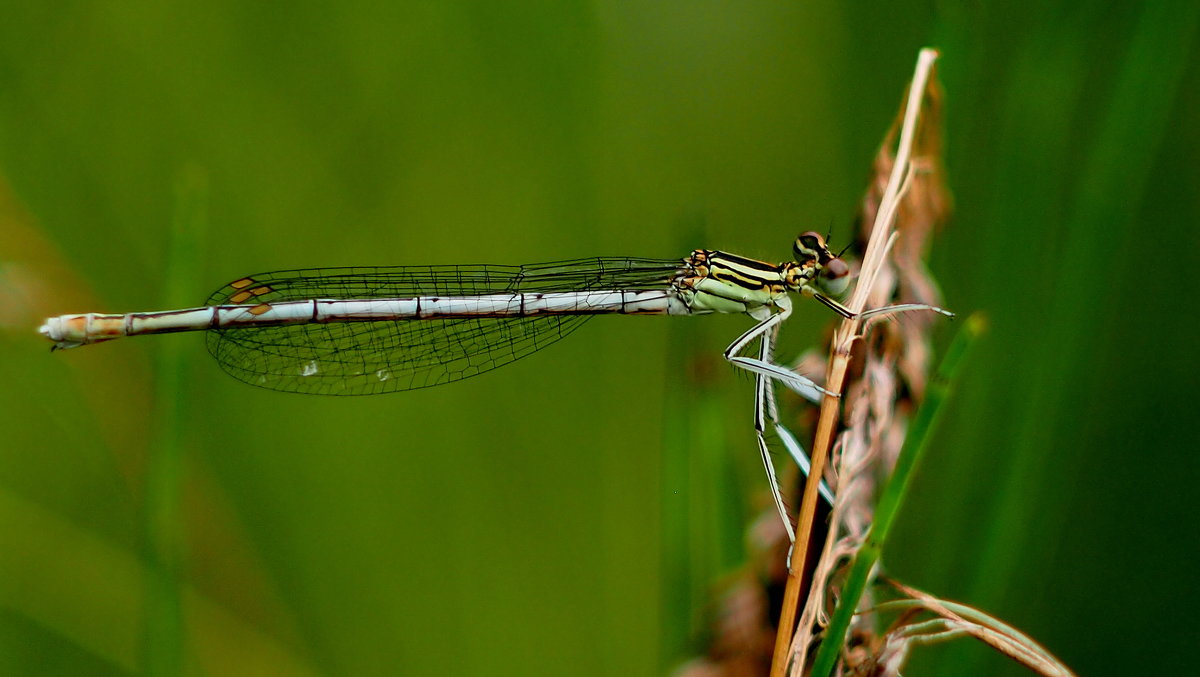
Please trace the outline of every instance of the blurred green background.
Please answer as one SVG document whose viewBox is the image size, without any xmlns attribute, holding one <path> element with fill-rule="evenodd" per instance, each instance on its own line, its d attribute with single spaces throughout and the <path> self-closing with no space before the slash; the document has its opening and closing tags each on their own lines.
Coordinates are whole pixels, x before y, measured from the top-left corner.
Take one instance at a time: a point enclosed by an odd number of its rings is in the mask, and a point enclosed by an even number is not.
<svg viewBox="0 0 1200 677">
<path fill-rule="evenodd" d="M 958 211 L 930 257 L 952 309 L 987 312 L 992 329 L 969 363 L 884 560 L 894 576 L 928 591 L 984 608 L 1035 636 L 1082 675 L 1186 673 L 1200 638 L 1187 610 L 1196 606 L 1198 436 L 1187 425 L 1195 410 L 1200 201 L 1198 3 L 1095 3 L 475 2 L 408 3 L 6 2 L 0 35 L 0 674 L 381 674 L 660 675 L 696 647 L 682 631 L 705 601 L 682 602 L 670 563 L 688 559 L 663 500 L 687 491 L 663 456 L 693 395 L 678 370 L 680 349 L 715 355 L 748 324 L 745 318 L 601 318 L 538 356 L 468 382 L 408 394 L 347 399 L 279 395 L 224 377 L 195 335 L 143 338 L 51 355 L 33 330 L 45 315 L 199 304 L 215 287 L 249 272 L 311 266 L 542 261 L 593 255 L 682 256 L 698 245 L 782 260 L 796 231 L 833 227 L 834 242 L 846 242 L 877 143 L 891 122 L 920 46 L 939 46 L 946 97 L 947 168 Z M 716 414 L 736 487 L 763 490 L 750 424 L 751 383 L 718 365 Z M 919 652 L 906 675 L 1025 674 L 988 650 L 965 641 Z M 816 340 L 831 313 L 807 303 L 786 329 L 785 356 Z M 733 513 L 765 503 L 736 494 Z"/>
</svg>

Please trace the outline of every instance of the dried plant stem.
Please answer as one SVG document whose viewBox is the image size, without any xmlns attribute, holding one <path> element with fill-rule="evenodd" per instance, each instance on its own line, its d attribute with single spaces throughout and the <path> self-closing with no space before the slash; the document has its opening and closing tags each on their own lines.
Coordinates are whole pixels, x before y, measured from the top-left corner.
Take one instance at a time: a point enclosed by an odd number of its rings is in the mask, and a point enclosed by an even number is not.
<svg viewBox="0 0 1200 677">
<path fill-rule="evenodd" d="M 792 555 L 779 622 L 771 670 L 772 677 L 782 677 L 788 673 L 792 655 L 792 641 L 800 593 L 803 588 L 803 577 L 815 515 L 819 481 L 823 474 L 836 431 L 840 410 L 839 398 L 826 395 L 821 406 L 811 458 L 812 465 L 801 500 L 796 532 L 795 550 Z M 894 164 L 873 225 L 856 288 L 847 306 L 856 314 L 863 311 L 877 275 L 884 262 L 890 236 L 902 193 L 902 187 L 909 172 L 911 152 L 922 102 L 938 55 L 935 50 L 926 48 L 920 52 L 908 97 L 904 119 Z M 833 348 L 824 388 L 836 393 L 842 392 L 854 345 L 863 336 L 863 321 L 857 318 L 845 319 L 834 333 Z"/>
<path fill-rule="evenodd" d="M 981 641 L 1040 675 L 1047 677 L 1075 677 L 1075 673 L 1034 640 L 1018 630 L 970 606 L 939 599 L 891 579 L 883 578 L 885 582 L 908 597 L 880 605 L 880 609 L 897 609 L 906 610 L 925 609 L 937 615 L 938 620 L 912 624 L 901 643 L 912 639 L 928 643 L 935 643 L 944 637 L 949 638 L 959 635 L 970 635 Z M 937 631 L 924 633 L 926 628 L 932 628 Z"/>
</svg>

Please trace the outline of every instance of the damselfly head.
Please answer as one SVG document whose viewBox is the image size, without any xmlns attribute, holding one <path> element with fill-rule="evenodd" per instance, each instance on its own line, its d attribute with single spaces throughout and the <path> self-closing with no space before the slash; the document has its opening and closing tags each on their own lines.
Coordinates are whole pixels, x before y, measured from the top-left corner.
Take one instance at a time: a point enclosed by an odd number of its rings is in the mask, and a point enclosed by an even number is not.
<svg viewBox="0 0 1200 677">
<path fill-rule="evenodd" d="M 845 291 L 849 282 L 850 267 L 838 255 L 834 255 L 827 246 L 825 237 L 816 232 L 808 231 L 798 236 L 793 247 L 795 259 L 799 264 L 812 266 L 816 272 L 813 282 L 823 292 L 830 295 L 838 295 Z"/>
</svg>

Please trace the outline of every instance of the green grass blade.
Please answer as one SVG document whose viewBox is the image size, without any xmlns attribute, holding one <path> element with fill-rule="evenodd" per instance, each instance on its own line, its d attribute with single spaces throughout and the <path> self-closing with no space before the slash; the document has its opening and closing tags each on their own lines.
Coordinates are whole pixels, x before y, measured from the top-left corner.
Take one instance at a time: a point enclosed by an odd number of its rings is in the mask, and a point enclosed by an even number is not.
<svg viewBox="0 0 1200 677">
<path fill-rule="evenodd" d="M 180 590 L 186 553 L 181 496 L 184 472 L 183 443 L 186 425 L 184 408 L 187 402 L 184 373 L 187 358 L 181 352 L 189 347 L 182 341 L 164 341 L 157 344 L 155 356 L 154 441 L 149 454 L 143 528 L 147 555 L 145 617 L 141 647 L 144 672 L 151 677 L 166 677 L 183 674 L 185 661 L 185 632 Z M 192 306 L 195 289 L 199 288 L 198 249 L 206 223 L 206 191 L 202 174 L 192 170 L 184 173 L 176 185 L 176 205 L 168 255 L 163 307 L 171 308 Z"/>
</svg>

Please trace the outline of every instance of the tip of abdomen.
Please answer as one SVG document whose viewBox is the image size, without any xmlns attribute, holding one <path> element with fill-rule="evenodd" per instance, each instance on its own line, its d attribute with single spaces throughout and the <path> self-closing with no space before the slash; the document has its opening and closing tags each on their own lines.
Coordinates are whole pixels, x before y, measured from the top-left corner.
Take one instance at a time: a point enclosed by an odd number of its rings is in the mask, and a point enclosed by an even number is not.
<svg viewBox="0 0 1200 677">
<path fill-rule="evenodd" d="M 38 333 L 55 343 L 53 349 L 63 349 L 77 347 L 89 342 L 87 335 L 87 326 L 88 320 L 86 315 L 73 315 L 48 318 L 38 327 Z"/>
</svg>

